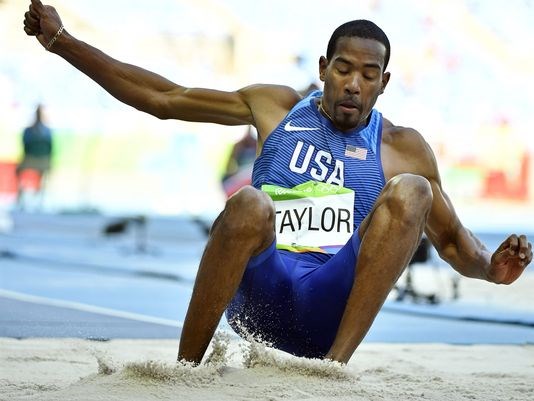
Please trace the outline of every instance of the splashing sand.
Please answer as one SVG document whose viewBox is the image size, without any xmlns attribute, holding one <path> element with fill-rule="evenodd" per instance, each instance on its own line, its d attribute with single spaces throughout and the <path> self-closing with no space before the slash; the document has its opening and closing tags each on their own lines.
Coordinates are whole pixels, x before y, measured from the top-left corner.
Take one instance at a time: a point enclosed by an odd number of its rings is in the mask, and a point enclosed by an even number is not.
<svg viewBox="0 0 534 401">
<path fill-rule="evenodd" d="M 273 368 L 285 373 L 328 379 L 341 380 L 348 380 L 354 378 L 345 367 L 345 366 L 337 362 L 317 359 L 311 359 L 296 357 L 280 353 L 268 348 L 263 344 L 252 340 L 243 345 L 243 364 L 245 368 Z"/>
<path fill-rule="evenodd" d="M 260 343 L 222 337 L 214 341 L 204 363 L 197 367 L 176 363 L 177 340 L 115 340 L 95 343 L 76 339 L 0 339 L 0 401 L 32 400 L 47 401 L 67 400 L 72 401 L 152 401 L 181 399 L 190 401 L 281 400 L 354 400 L 367 401 L 400 400 L 408 401 L 453 399 L 457 401 L 465 401 L 474 399 L 495 400 L 512 399 L 524 401 L 534 399 L 532 362 L 534 358 L 534 346 L 474 346 L 379 344 L 363 344 L 354 359 L 347 365 L 295 357 L 266 347 Z"/>
<path fill-rule="evenodd" d="M 212 383 L 219 379 L 228 362 L 227 352 L 230 340 L 228 335 L 217 333 L 214 337 L 211 347 L 211 351 L 202 364 L 198 366 L 182 361 L 178 361 L 172 364 L 154 360 L 138 362 L 131 362 L 124 365 L 118 372 L 130 378 L 135 378 L 146 381 L 152 381 L 170 383 L 181 383 L 193 387 L 204 386 Z"/>
</svg>

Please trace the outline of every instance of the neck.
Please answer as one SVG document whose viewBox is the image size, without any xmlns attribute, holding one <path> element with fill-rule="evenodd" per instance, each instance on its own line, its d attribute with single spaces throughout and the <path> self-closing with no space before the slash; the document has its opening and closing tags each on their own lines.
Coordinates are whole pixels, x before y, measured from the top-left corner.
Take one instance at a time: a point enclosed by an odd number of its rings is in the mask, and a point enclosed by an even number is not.
<svg viewBox="0 0 534 401">
<path fill-rule="evenodd" d="M 319 111 L 333 123 L 334 123 L 333 119 L 332 118 L 329 114 L 324 108 L 322 102 L 322 97 L 319 101 Z"/>
</svg>

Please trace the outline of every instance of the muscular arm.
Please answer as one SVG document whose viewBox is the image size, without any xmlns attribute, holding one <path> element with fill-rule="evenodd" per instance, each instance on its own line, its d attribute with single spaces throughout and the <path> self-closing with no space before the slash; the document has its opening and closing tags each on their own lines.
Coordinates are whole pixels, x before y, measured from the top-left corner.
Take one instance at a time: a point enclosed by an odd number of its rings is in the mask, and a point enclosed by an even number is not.
<svg viewBox="0 0 534 401">
<path fill-rule="evenodd" d="M 65 30 L 61 34 L 49 49 L 63 58 L 76 68 L 95 81 L 113 96 L 124 103 L 162 119 L 176 119 L 188 121 L 217 123 L 227 125 L 251 124 L 256 126 L 261 135 L 266 136 L 298 99 L 298 94 L 289 87 L 270 85 L 255 85 L 231 92 L 208 89 L 183 87 L 159 75 L 136 66 L 118 61 L 92 46 L 75 38 Z M 36 36 L 40 43 L 46 47 L 55 35 L 62 23 L 59 16 L 53 7 L 45 6 L 38 0 L 32 0 L 30 10 L 25 16 L 25 32 L 29 35 Z"/>
<path fill-rule="evenodd" d="M 461 274 L 467 277 L 489 280 L 487 274 L 491 261 L 491 254 L 477 237 L 469 230 L 462 225 L 447 194 L 443 191 L 439 177 L 434 177 L 430 179 L 433 195 L 433 200 L 432 207 L 427 220 L 426 233 L 438 252 L 441 258 L 447 262 L 456 270 Z"/>
<path fill-rule="evenodd" d="M 433 243 L 441 257 L 460 273 L 464 276 L 481 279 L 500 284 L 511 284 L 520 276 L 532 259 L 532 246 L 524 235 L 519 236 L 512 234 L 492 253 L 488 251 L 478 238 L 469 230 L 463 226 L 455 212 L 451 202 L 447 195 L 443 192 L 439 178 L 435 179 L 430 179 L 433 190 L 433 204 L 427 222 L 426 233 Z"/>
<path fill-rule="evenodd" d="M 443 190 L 436 161 L 433 152 L 420 133 L 412 129 L 401 127 L 396 127 L 387 121 L 385 125 L 390 127 L 387 135 L 385 136 L 392 161 L 386 160 L 385 167 L 389 169 L 391 176 L 404 172 L 408 172 L 422 176 L 428 179 L 431 185 L 433 196 L 432 206 L 428 216 L 425 231 L 428 237 L 442 258 L 461 274 L 468 277 L 486 279 L 486 274 L 490 261 L 490 254 L 481 242 L 468 230 L 461 223 L 449 198 Z"/>
<path fill-rule="evenodd" d="M 428 237 L 442 258 L 461 274 L 467 277 L 483 279 L 492 282 L 509 284 L 517 279 L 532 259 L 532 249 L 525 236 L 510 235 L 495 252 L 491 253 L 473 233 L 463 226 L 448 196 L 443 190 L 436 161 L 432 150 L 419 133 L 413 130 L 391 126 L 393 134 L 387 135 L 390 155 L 394 162 L 389 161 L 384 164 L 390 169 L 390 175 L 398 174 L 402 172 L 409 172 L 423 176 L 428 179 L 431 185 L 433 196 L 432 206 L 428 216 L 425 231 Z"/>
<path fill-rule="evenodd" d="M 90 45 L 75 38 L 65 31 L 61 38 L 54 44 L 53 51 L 96 82 L 114 97 L 124 103 L 162 119 L 176 119 L 188 121 L 211 122 L 228 125 L 253 124 L 253 116 L 244 96 L 241 92 L 227 92 L 205 89 L 194 89 L 181 86 L 159 75 L 136 66 L 118 61 Z"/>
</svg>

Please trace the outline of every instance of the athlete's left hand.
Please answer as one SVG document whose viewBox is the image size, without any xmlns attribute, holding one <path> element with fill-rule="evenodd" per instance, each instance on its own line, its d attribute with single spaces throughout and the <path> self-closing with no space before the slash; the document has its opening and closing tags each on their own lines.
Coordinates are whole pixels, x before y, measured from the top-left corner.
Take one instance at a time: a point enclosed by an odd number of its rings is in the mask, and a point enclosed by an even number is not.
<svg viewBox="0 0 534 401">
<path fill-rule="evenodd" d="M 498 248 L 491 257 L 491 263 L 487 275 L 488 281 L 500 284 L 509 284 L 515 281 L 523 272 L 527 266 L 533 259 L 532 244 L 527 239 L 525 235 L 518 236 L 514 234 L 508 237 Z"/>
</svg>

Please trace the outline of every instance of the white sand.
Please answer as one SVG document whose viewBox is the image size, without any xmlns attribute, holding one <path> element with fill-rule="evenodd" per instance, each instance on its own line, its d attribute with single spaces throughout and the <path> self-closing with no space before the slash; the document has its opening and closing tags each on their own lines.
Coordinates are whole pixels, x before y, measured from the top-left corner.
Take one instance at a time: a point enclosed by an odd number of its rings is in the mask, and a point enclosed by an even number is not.
<svg viewBox="0 0 534 401">
<path fill-rule="evenodd" d="M 235 340 L 218 344 L 211 364 L 193 368 L 175 365 L 177 341 L 167 340 L 115 340 L 107 342 L 96 342 L 77 339 L 29 339 L 21 340 L 0 338 L 0 400 L 144 400 L 424 400 L 534 400 L 534 346 L 457 346 L 438 344 L 363 344 L 347 366 L 322 361 L 291 357 L 283 353 Z"/>
</svg>

